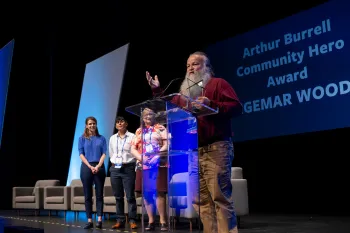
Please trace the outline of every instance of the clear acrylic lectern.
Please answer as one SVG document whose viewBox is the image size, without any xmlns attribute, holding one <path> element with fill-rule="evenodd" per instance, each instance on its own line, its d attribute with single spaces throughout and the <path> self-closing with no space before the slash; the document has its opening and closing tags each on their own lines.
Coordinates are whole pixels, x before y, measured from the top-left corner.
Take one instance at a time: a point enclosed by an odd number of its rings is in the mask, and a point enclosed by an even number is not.
<svg viewBox="0 0 350 233">
<path fill-rule="evenodd" d="M 140 117 L 140 127 L 136 132 L 136 136 L 138 140 L 137 148 L 142 158 L 137 164 L 138 174 L 141 178 L 136 178 L 137 182 L 141 182 L 142 187 L 140 192 L 142 201 L 138 203 L 138 214 L 142 214 L 141 228 L 143 233 L 148 227 L 155 227 L 157 233 L 163 225 L 160 224 L 165 222 L 169 232 L 176 232 L 176 230 L 187 230 L 201 233 L 200 222 L 199 209 L 195 209 L 193 203 L 199 200 L 198 142 L 197 127 L 197 117 L 218 113 L 218 110 L 201 104 L 182 94 L 177 93 L 155 99 L 145 101 L 141 103 L 127 107 L 126 111 Z M 155 226 L 149 226 L 149 220 L 154 215 Z"/>
</svg>

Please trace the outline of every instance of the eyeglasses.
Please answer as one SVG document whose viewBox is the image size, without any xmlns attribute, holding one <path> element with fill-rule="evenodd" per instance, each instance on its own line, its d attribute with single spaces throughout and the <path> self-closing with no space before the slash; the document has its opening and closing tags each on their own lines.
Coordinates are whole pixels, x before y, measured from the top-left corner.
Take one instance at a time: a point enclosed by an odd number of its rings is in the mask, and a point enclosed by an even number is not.
<svg viewBox="0 0 350 233">
<path fill-rule="evenodd" d="M 152 113 L 148 113 L 150 114 L 145 114 L 142 116 L 154 116 L 156 114 Z"/>
</svg>

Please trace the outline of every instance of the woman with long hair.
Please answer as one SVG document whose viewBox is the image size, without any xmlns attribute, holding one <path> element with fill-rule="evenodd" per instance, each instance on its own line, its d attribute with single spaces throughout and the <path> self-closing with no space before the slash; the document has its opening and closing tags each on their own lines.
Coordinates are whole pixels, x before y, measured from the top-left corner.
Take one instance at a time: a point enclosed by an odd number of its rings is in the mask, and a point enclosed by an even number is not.
<svg viewBox="0 0 350 233">
<path fill-rule="evenodd" d="M 89 229 L 93 228 L 92 213 L 92 206 L 93 184 L 95 184 L 96 198 L 96 205 L 98 220 L 96 228 L 102 229 L 103 201 L 103 195 L 106 173 L 104 165 L 104 161 L 106 154 L 107 149 L 107 145 L 106 140 L 104 136 L 100 135 L 97 126 L 97 119 L 91 116 L 86 118 L 85 123 L 85 129 L 83 135 L 79 138 L 78 147 L 80 157 L 82 161 L 80 173 L 81 181 L 82 181 L 85 199 L 85 204 L 86 214 L 89 222 L 85 225 L 84 229 Z"/>
</svg>

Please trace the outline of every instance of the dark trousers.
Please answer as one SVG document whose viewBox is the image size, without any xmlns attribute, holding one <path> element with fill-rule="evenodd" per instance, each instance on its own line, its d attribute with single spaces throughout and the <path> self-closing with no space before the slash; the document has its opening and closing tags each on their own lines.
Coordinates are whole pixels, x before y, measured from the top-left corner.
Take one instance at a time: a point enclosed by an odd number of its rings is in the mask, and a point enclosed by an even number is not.
<svg viewBox="0 0 350 233">
<path fill-rule="evenodd" d="M 92 218 L 92 204 L 93 188 L 93 184 L 95 185 L 96 199 L 96 209 L 98 217 L 103 215 L 103 196 L 106 173 L 104 165 L 102 166 L 96 174 L 93 174 L 91 170 L 83 163 L 82 162 L 80 173 L 81 180 L 83 184 L 83 187 L 85 199 L 85 206 L 87 218 Z M 91 166 L 95 166 L 99 163 L 90 163 Z"/>
<path fill-rule="evenodd" d="M 136 210 L 137 209 L 135 195 L 135 178 L 136 180 L 135 163 L 132 164 L 124 164 L 120 169 L 116 168 L 112 165 L 110 169 L 110 175 L 111 183 L 113 191 L 116 201 L 116 213 L 118 221 L 125 222 L 124 201 L 124 189 L 128 204 L 128 216 L 130 220 L 135 220 L 137 215 Z"/>
</svg>

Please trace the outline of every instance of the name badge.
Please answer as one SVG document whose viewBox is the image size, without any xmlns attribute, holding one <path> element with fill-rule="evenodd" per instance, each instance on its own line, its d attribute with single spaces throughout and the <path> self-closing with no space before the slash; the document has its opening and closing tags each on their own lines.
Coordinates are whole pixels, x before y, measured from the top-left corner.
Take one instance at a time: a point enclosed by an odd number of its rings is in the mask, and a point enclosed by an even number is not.
<svg viewBox="0 0 350 233">
<path fill-rule="evenodd" d="M 122 163 L 123 161 L 122 156 L 118 155 L 117 156 L 115 160 L 115 168 L 121 168 L 122 167 Z"/>
<path fill-rule="evenodd" d="M 146 144 L 146 152 L 149 153 L 153 152 L 153 148 L 152 144 L 148 144 L 147 146 Z"/>
</svg>

